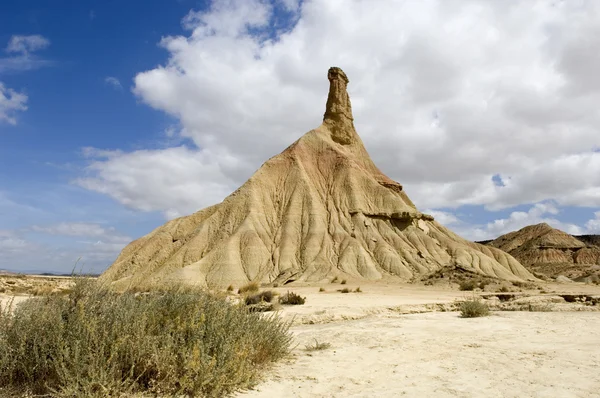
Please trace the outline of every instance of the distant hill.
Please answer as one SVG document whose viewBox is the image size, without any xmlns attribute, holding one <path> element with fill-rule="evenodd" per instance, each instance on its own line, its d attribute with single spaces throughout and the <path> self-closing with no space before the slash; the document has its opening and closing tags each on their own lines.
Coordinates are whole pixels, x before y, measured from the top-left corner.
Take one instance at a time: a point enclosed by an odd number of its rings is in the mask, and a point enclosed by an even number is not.
<svg viewBox="0 0 600 398">
<path fill-rule="evenodd" d="M 574 237 L 587 244 L 600 247 L 600 235 L 573 235 Z"/>
<path fill-rule="evenodd" d="M 479 242 L 502 250 L 510 254 L 530 270 L 536 273 L 551 277 L 562 275 L 578 280 L 597 280 L 600 273 L 600 235 L 590 235 L 574 236 L 560 230 L 556 229 L 545 223 L 525 227 L 517 231 L 511 232 L 490 241 Z"/>
</svg>

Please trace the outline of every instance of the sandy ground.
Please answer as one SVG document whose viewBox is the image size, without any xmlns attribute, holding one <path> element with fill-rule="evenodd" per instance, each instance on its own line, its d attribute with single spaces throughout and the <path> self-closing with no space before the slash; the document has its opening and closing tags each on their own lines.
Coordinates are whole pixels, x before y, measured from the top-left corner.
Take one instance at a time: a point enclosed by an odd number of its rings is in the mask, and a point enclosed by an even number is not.
<svg viewBox="0 0 600 398">
<path fill-rule="evenodd" d="M 265 373 L 265 381 L 252 390 L 239 393 L 236 397 L 467 397 L 600 397 L 600 312 L 583 311 L 598 308 L 562 303 L 561 312 L 494 312 L 487 318 L 462 319 L 457 312 L 444 312 L 460 300 L 471 297 L 475 294 L 437 287 L 409 285 L 361 284 L 362 293 L 343 294 L 337 291 L 345 287 L 354 290 L 359 285 L 351 283 L 347 285 L 329 284 L 313 286 L 286 286 L 272 289 L 282 294 L 289 290 L 307 297 L 306 305 L 284 307 L 278 314 L 292 323 L 295 347 L 292 356 Z M 560 293 L 581 293 L 600 296 L 600 287 L 580 284 L 545 284 L 537 296 L 556 299 Z M 331 347 L 321 351 L 306 351 L 306 344 L 314 344 L 315 340 L 321 343 L 330 343 Z M 0 304 L 5 304 L 10 297 L 0 294 Z M 16 296 L 15 302 L 24 301 L 28 296 Z"/>
<path fill-rule="evenodd" d="M 312 293 L 319 288 L 293 288 L 307 296 L 307 305 L 284 308 L 280 315 L 295 322 L 292 331 L 297 345 L 291 358 L 277 365 L 254 390 L 240 393 L 237 397 L 562 397 L 600 397 L 600 312 L 494 312 L 488 318 L 460 319 L 458 312 L 434 312 L 407 314 L 401 312 L 435 309 L 438 303 L 450 303 L 469 295 L 464 292 L 432 290 L 424 287 L 413 286 L 377 288 L 366 286 L 363 293 Z M 583 290 L 587 293 L 600 293 L 598 287 L 577 286 L 557 287 L 556 291 L 574 291 Z M 327 350 L 306 352 L 306 344 L 314 344 L 315 340 L 332 344 Z"/>
</svg>

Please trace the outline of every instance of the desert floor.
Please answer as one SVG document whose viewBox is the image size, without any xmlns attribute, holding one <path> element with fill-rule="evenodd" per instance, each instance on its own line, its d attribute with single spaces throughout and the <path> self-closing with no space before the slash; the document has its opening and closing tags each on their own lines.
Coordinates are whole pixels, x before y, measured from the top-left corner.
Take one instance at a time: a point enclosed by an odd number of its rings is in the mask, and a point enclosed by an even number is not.
<svg viewBox="0 0 600 398">
<path fill-rule="evenodd" d="M 566 302 L 561 295 L 580 293 L 600 298 L 600 286 L 580 284 L 545 284 L 535 291 L 516 292 L 523 297 L 508 302 L 526 306 L 529 302 L 553 312 L 493 311 L 489 317 L 462 319 L 454 308 L 457 302 L 481 293 L 463 292 L 441 286 L 428 286 L 387 284 L 360 284 L 362 292 L 342 294 L 339 290 L 345 287 L 354 290 L 358 285 L 350 283 L 343 287 L 340 283 L 308 286 L 286 286 L 272 289 L 282 294 L 289 290 L 307 297 L 305 306 L 284 306 L 277 314 L 290 322 L 295 344 L 292 356 L 265 372 L 265 380 L 252 390 L 238 393 L 236 397 L 486 397 L 600 397 L 600 306 Z M 308 352 L 305 347 L 316 342 L 332 344 L 328 349 Z M 506 304 L 492 299 L 487 301 L 492 307 Z M 10 296 L 0 294 L 0 303 L 6 303 Z M 27 300 L 27 295 L 17 295 L 16 301 Z"/>
<path fill-rule="evenodd" d="M 297 345 L 291 358 L 279 364 L 266 375 L 266 380 L 253 390 L 240 393 L 238 397 L 573 397 L 600 397 L 600 312 L 582 311 L 583 307 L 572 307 L 580 311 L 569 311 L 567 305 L 557 307 L 561 312 L 495 312 L 484 318 L 462 319 L 457 312 L 437 312 L 409 313 L 442 308 L 436 304 L 450 303 L 471 295 L 465 292 L 435 290 L 416 286 L 365 286 L 362 293 L 342 294 L 334 291 L 340 285 L 330 287 L 334 292 L 316 293 L 318 287 L 292 289 L 308 297 L 305 306 L 286 307 L 280 312 L 283 317 L 295 321 L 292 329 Z M 600 294 L 598 287 L 580 285 L 550 286 L 553 292 L 585 291 Z M 316 342 L 332 344 L 327 350 L 307 352 L 305 346 Z"/>
</svg>

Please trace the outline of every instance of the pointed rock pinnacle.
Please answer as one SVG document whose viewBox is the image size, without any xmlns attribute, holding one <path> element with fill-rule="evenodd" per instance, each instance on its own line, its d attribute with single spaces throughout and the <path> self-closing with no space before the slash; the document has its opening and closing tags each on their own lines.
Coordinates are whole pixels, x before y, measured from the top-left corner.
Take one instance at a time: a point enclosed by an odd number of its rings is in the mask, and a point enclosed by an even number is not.
<svg viewBox="0 0 600 398">
<path fill-rule="evenodd" d="M 330 86 L 323 123 L 331 130 L 332 138 L 335 142 L 345 145 L 352 144 L 355 140 L 356 133 L 354 127 L 350 98 L 347 92 L 347 85 L 349 80 L 344 72 L 339 67 L 331 67 L 328 72 L 328 78 L 330 82 Z"/>
</svg>

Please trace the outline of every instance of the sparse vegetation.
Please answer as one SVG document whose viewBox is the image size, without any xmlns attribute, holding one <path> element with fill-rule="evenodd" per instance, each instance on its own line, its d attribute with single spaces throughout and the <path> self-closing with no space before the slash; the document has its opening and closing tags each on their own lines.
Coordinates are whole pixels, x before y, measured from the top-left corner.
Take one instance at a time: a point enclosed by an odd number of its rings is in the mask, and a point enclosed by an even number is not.
<svg viewBox="0 0 600 398">
<path fill-rule="evenodd" d="M 319 292 L 324 292 L 327 290 L 325 288 L 321 287 L 320 286 Z"/>
<path fill-rule="evenodd" d="M 348 288 L 344 288 L 340 290 L 339 291 L 339 292 L 344 293 L 350 293 L 350 289 Z"/>
<path fill-rule="evenodd" d="M 311 352 L 314 351 L 318 351 L 325 350 L 331 347 L 331 344 L 327 342 L 321 342 L 321 343 L 316 339 L 314 339 L 314 344 L 311 344 L 305 345 L 305 351 Z"/>
<path fill-rule="evenodd" d="M 335 277 L 331 280 L 331 283 L 336 283 L 338 281 L 338 277 L 337 276 Z"/>
<path fill-rule="evenodd" d="M 512 284 L 516 287 L 517 287 L 529 290 L 538 288 L 537 287 L 537 285 L 533 283 L 529 282 L 513 281 Z"/>
<path fill-rule="evenodd" d="M 243 286 L 238 289 L 238 294 L 242 294 L 249 293 L 258 292 L 259 290 L 259 284 L 256 282 L 251 282 Z"/>
<path fill-rule="evenodd" d="M 481 317 L 489 315 L 489 309 L 488 305 L 484 303 L 479 299 L 473 298 L 474 299 L 465 300 L 459 304 L 459 309 L 463 318 L 468 318 Z"/>
<path fill-rule="evenodd" d="M 245 303 L 246 305 L 257 304 L 263 302 L 267 303 L 271 303 L 274 296 L 274 293 L 271 291 L 264 291 L 257 294 L 248 296 L 245 299 Z"/>
<path fill-rule="evenodd" d="M 503 286 L 496 291 L 498 292 L 502 292 L 507 293 L 505 292 L 510 292 L 510 289 L 508 287 L 504 286 Z"/>
<path fill-rule="evenodd" d="M 286 294 L 280 297 L 280 304 L 289 305 L 301 305 L 305 304 L 306 298 L 299 295 L 293 292 L 288 291 Z"/>
<path fill-rule="evenodd" d="M 223 396 L 237 389 L 254 384 L 262 373 L 265 365 L 284 356 L 289 352 L 291 339 L 287 324 L 275 317 L 265 317 L 248 311 L 245 306 L 234 305 L 223 299 L 190 287 L 169 287 L 160 292 L 117 294 L 93 281 L 79 280 L 68 296 L 54 295 L 30 299 L 15 308 L 5 308 L 0 311 L 0 387 L 11 391 L 57 397 L 97 397 L 133 395 L 140 392 L 170 396 Z"/>
<path fill-rule="evenodd" d="M 233 292 L 234 290 L 234 289 L 233 285 L 229 285 L 226 290 L 228 292 Z"/>
<path fill-rule="evenodd" d="M 362 291 L 360 287 L 357 287 L 355 290 L 356 293 L 361 293 Z"/>
<path fill-rule="evenodd" d="M 347 283 L 347 280 L 345 279 L 341 281 L 341 284 L 344 285 Z"/>
<path fill-rule="evenodd" d="M 474 290 L 477 286 L 477 282 L 474 280 L 464 280 L 466 281 L 461 281 L 459 285 L 459 290 L 464 291 L 470 291 Z"/>
</svg>

